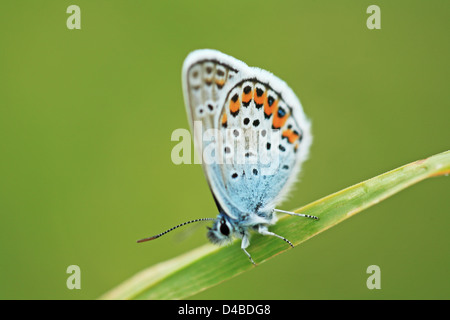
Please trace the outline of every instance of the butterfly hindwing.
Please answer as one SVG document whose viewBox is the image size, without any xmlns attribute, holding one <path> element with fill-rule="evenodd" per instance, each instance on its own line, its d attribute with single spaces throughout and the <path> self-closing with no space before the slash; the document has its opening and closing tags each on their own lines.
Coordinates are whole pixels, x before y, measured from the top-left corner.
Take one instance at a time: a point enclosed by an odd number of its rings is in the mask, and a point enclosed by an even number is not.
<svg viewBox="0 0 450 320">
<path fill-rule="evenodd" d="M 196 147 L 198 152 L 202 152 L 203 168 L 209 184 L 219 206 L 234 220 L 242 213 L 254 213 L 263 215 L 271 211 L 274 207 L 287 193 L 299 172 L 301 163 L 306 159 L 311 142 L 310 125 L 303 112 L 300 102 L 287 84 L 270 73 L 261 69 L 248 67 L 245 63 L 214 50 L 198 50 L 189 55 L 183 67 L 183 86 L 190 125 L 193 130 L 195 121 L 202 124 L 201 130 L 194 133 Z M 220 134 L 211 139 L 204 139 L 209 129 L 215 129 Z M 212 160 L 205 158 L 205 153 L 212 156 Z"/>
<path fill-rule="evenodd" d="M 225 99 L 216 123 L 221 129 L 222 134 L 225 138 L 223 147 L 224 159 L 221 169 L 222 183 L 235 204 L 242 212 L 259 213 L 270 213 L 276 203 L 280 201 L 295 180 L 310 143 L 309 122 L 304 118 L 298 117 L 296 113 L 303 113 L 297 99 L 292 99 L 289 87 L 283 82 L 271 74 L 262 70 L 254 68 L 254 74 L 247 78 L 243 78 L 232 87 Z"/>
</svg>

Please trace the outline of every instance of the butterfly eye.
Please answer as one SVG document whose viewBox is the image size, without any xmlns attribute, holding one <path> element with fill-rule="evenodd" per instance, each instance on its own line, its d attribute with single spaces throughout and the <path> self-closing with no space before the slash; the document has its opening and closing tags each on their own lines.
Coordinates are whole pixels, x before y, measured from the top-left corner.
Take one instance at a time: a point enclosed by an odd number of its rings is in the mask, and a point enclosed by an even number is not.
<svg viewBox="0 0 450 320">
<path fill-rule="evenodd" d="M 230 233 L 230 231 L 224 219 L 222 219 L 220 223 L 220 231 L 223 235 L 228 236 Z"/>
</svg>

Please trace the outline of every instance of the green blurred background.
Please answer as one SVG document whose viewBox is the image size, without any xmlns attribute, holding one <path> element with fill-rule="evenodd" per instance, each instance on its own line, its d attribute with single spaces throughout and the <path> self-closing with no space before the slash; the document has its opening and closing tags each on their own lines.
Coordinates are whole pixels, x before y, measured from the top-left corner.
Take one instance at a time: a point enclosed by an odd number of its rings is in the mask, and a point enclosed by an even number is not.
<svg viewBox="0 0 450 320">
<path fill-rule="evenodd" d="M 0 23 L 0 299 L 95 299 L 142 269 L 205 244 L 205 224 L 184 240 L 173 234 L 152 243 L 138 244 L 134 241 L 192 218 L 216 216 L 216 208 L 199 165 L 175 165 L 171 162 L 172 130 L 188 127 L 181 87 L 181 66 L 188 52 L 201 48 L 216 48 L 249 64 L 272 71 L 294 88 L 313 123 L 314 144 L 296 189 L 281 208 L 293 209 L 329 194 L 402 165 L 450 149 L 449 53 L 450 3 L 446 1 L 124 1 L 2 1 Z M 389 299 L 450 298 L 449 266 L 450 178 L 435 178 L 418 184 L 293 249 L 248 272 L 192 297 L 198 299 Z M 73 263 L 81 267 L 81 290 L 66 289 L 66 268 Z M 381 290 L 366 289 L 366 268 L 373 263 L 381 267 Z M 72 3 L 81 6 L 81 30 L 66 29 L 67 9 Z M 381 30 L 368 30 L 366 8 L 373 3 L 381 7 Z M 239 250 L 235 259 L 247 259 Z"/>
</svg>

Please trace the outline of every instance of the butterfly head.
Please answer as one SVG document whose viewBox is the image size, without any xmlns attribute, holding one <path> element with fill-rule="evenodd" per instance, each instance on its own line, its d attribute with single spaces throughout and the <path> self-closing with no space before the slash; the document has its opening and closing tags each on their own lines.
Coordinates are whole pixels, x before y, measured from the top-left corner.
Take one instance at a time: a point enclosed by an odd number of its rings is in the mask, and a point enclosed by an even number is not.
<svg viewBox="0 0 450 320">
<path fill-rule="evenodd" d="M 208 229 L 207 237 L 213 244 L 222 245 L 226 244 L 231 242 L 233 238 L 233 235 L 236 231 L 234 224 L 226 215 L 220 214 L 215 221 L 212 227 Z"/>
</svg>

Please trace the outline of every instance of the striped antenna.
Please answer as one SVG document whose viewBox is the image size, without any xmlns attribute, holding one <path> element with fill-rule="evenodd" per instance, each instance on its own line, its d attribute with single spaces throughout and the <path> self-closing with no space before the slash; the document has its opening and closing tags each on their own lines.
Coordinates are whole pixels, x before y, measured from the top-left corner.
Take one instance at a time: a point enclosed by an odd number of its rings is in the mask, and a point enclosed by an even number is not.
<svg viewBox="0 0 450 320">
<path fill-rule="evenodd" d="M 292 215 L 302 217 L 310 218 L 312 219 L 319 220 L 319 218 L 315 216 L 304 214 L 295 213 L 295 212 L 286 211 L 278 209 L 274 209 L 275 212 L 284 213 L 290 215 Z"/>
<path fill-rule="evenodd" d="M 137 243 L 145 242 L 148 241 L 156 239 L 160 237 L 173 230 L 185 225 L 196 222 L 207 221 L 216 220 L 216 218 L 199 218 L 201 219 L 197 219 L 185 222 L 171 228 L 161 233 L 154 236 L 138 240 Z"/>
</svg>

